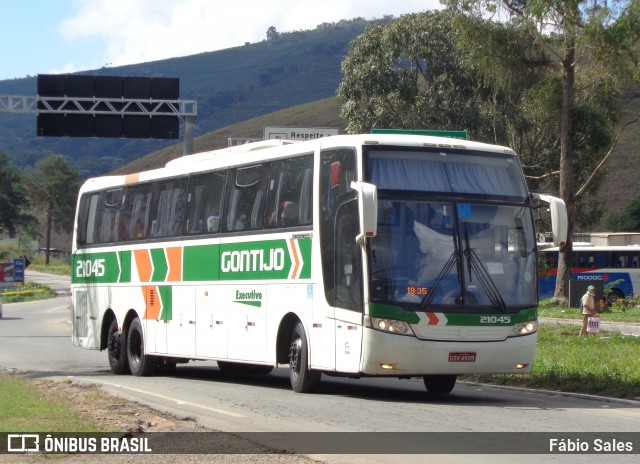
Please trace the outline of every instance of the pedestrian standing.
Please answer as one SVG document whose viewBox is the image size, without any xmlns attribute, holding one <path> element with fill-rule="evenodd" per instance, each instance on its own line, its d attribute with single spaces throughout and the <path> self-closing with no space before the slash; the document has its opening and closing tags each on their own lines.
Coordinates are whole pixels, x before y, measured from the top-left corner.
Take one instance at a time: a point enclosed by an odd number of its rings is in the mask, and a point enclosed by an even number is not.
<svg viewBox="0 0 640 464">
<path fill-rule="evenodd" d="M 595 286 L 589 285 L 586 293 L 582 296 L 581 300 L 581 304 L 583 319 L 582 327 L 580 332 L 580 336 L 584 336 L 587 334 L 588 318 L 592 316 L 596 315 L 597 311 L 595 305 Z"/>
</svg>

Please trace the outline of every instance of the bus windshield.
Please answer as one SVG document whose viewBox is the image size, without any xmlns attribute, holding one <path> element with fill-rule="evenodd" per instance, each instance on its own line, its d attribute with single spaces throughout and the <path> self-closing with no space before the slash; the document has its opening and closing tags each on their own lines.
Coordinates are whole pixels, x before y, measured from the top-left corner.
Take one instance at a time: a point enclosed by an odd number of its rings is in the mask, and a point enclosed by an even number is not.
<svg viewBox="0 0 640 464">
<path fill-rule="evenodd" d="M 424 162 L 420 162 L 414 151 L 408 164 L 404 153 L 395 159 L 384 155 L 384 169 L 377 170 L 379 158 L 369 165 L 369 179 L 379 186 L 378 234 L 369 241 L 369 261 L 371 272 L 371 300 L 381 302 L 403 302 L 405 307 L 420 310 L 437 307 L 467 311 L 473 309 L 502 311 L 536 305 L 535 284 L 536 246 L 530 209 L 524 201 L 524 180 L 510 159 L 488 158 L 489 163 L 482 165 L 482 155 L 465 158 L 473 160 L 467 164 L 462 156 L 454 157 L 453 169 L 441 156 L 438 160 L 439 176 L 432 174 L 433 154 L 426 154 Z M 404 184 L 393 185 L 398 172 L 411 172 Z M 475 172 L 472 182 L 461 183 L 471 172 Z M 412 175 L 416 182 L 407 190 L 398 187 L 412 183 Z M 419 172 L 424 174 L 419 184 Z"/>
</svg>

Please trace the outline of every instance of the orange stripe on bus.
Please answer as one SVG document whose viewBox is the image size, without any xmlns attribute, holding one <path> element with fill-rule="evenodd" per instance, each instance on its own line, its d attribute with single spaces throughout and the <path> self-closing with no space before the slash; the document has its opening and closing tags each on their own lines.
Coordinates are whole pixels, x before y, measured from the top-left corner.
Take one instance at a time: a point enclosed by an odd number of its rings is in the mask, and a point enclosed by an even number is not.
<svg viewBox="0 0 640 464">
<path fill-rule="evenodd" d="M 139 180 L 140 173 L 135 173 L 133 174 L 129 174 L 125 176 L 125 181 L 124 183 L 126 184 L 138 182 Z"/>
<path fill-rule="evenodd" d="M 142 249 L 133 250 L 135 260 L 138 271 L 138 274 L 140 282 L 148 282 L 151 280 L 152 270 L 152 265 L 150 257 L 148 250 Z"/>
<path fill-rule="evenodd" d="M 160 313 L 161 313 L 162 305 L 159 293 L 159 288 L 155 286 L 143 286 L 142 289 L 145 300 L 145 304 L 146 306 L 145 310 L 144 319 L 153 319 L 158 320 Z"/>
<path fill-rule="evenodd" d="M 169 266 L 169 269 L 167 277 L 167 281 L 171 282 L 180 281 L 182 280 L 182 247 L 173 247 L 171 248 L 166 248 L 166 254 Z"/>
<path fill-rule="evenodd" d="M 293 253 L 294 265 L 294 269 L 292 274 L 292 278 L 297 278 L 300 265 L 300 260 L 296 250 L 295 241 L 294 239 L 290 239 L 291 248 Z"/>
</svg>

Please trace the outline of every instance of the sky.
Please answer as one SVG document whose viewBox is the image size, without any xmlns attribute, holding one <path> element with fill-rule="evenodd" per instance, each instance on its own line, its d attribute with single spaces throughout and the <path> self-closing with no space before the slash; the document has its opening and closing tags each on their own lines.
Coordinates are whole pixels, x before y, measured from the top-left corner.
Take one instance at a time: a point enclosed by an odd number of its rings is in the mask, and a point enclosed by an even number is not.
<svg viewBox="0 0 640 464">
<path fill-rule="evenodd" d="M 324 22 L 332 22 L 359 17 L 372 19 L 390 15 L 396 17 L 441 7 L 437 0 L 94 0 L 0 0 L 0 15 L 2 19 L 0 30 L 0 80 L 47 74 L 69 73 L 86 70 L 140 63 L 224 49 L 265 40 L 267 30 L 272 26 L 279 32 L 312 29 Z"/>
</svg>

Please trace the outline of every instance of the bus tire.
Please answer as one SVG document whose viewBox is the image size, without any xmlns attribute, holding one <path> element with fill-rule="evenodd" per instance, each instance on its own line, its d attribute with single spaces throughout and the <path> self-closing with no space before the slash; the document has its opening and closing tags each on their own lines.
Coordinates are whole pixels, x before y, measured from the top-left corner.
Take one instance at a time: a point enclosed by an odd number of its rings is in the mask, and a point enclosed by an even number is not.
<svg viewBox="0 0 640 464">
<path fill-rule="evenodd" d="M 312 391 L 320 384 L 321 372 L 309 369 L 308 364 L 308 348 L 305 330 L 302 323 L 299 321 L 292 332 L 289 356 L 290 372 L 290 381 L 293 390 L 298 393 L 307 393 Z"/>
<path fill-rule="evenodd" d="M 446 394 L 450 393 L 453 389 L 455 385 L 457 377 L 456 375 L 425 375 L 423 378 L 424 383 L 428 393 L 433 394 Z"/>
<path fill-rule="evenodd" d="M 120 333 L 118 330 L 118 325 L 116 319 L 113 318 L 109 326 L 107 337 L 107 351 L 110 368 L 113 374 L 118 375 L 130 374 L 128 362 L 126 346 L 126 333 Z"/>
<path fill-rule="evenodd" d="M 606 301 L 608 306 L 612 306 L 616 301 L 620 299 L 624 299 L 624 296 L 620 290 L 616 289 L 612 289 L 607 295 L 606 297 Z"/>
<path fill-rule="evenodd" d="M 145 376 L 151 374 L 158 366 L 158 360 L 156 357 L 145 355 L 144 350 L 144 339 L 142 327 L 140 319 L 136 317 L 132 320 L 127 332 L 127 337 L 126 349 L 129 367 L 133 376 Z"/>
</svg>

